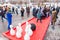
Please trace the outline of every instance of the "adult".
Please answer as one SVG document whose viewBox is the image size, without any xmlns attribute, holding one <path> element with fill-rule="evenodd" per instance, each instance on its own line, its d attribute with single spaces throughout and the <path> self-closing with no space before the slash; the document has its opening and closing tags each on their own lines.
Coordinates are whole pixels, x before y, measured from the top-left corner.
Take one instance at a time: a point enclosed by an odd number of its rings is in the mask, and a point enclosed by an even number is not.
<svg viewBox="0 0 60 40">
<path fill-rule="evenodd" d="M 10 26 L 12 23 L 12 14 L 13 13 L 9 12 L 9 8 L 6 13 L 6 18 L 8 22 L 8 30 L 10 30 Z"/>
<path fill-rule="evenodd" d="M 52 15 L 52 23 L 53 27 L 51 28 L 55 29 L 54 26 L 55 26 L 56 18 L 57 10 L 56 12 L 55 8 L 53 8 Z"/>
<path fill-rule="evenodd" d="M 30 15 L 30 7 L 28 7 L 30 6 L 26 7 L 27 17 L 31 16 Z"/>
<path fill-rule="evenodd" d="M 39 22 L 43 22 L 41 20 L 42 15 L 40 11 L 40 9 L 38 9 L 37 16 L 37 23 L 39 19 L 41 21 Z"/>
<path fill-rule="evenodd" d="M 36 16 L 36 7 L 34 7 L 33 10 L 33 16 L 36 17 L 35 14 Z"/>
<path fill-rule="evenodd" d="M 3 10 L 4 14 L 6 14 L 7 8 L 6 9 L 4 5 Z"/>
<path fill-rule="evenodd" d="M 12 12 L 15 13 L 14 11 L 14 7 L 12 7 Z"/>
<path fill-rule="evenodd" d="M 3 18 L 5 18 L 5 13 L 4 15 L 3 7 L 0 7 L 0 14 L 2 21 L 3 22 L 4 22 Z"/>
<path fill-rule="evenodd" d="M 48 16 L 46 15 L 47 11 L 47 8 L 45 6 L 43 12 L 44 13 L 44 17 Z"/>
<path fill-rule="evenodd" d="M 22 20 L 24 17 L 24 10 L 25 12 L 24 8 L 21 8 L 21 14 Z"/>
<path fill-rule="evenodd" d="M 18 16 L 18 8 L 16 8 L 16 13 Z"/>
<path fill-rule="evenodd" d="M 59 12 L 59 7 L 57 5 L 56 9 L 57 13 L 56 16 L 58 19 L 58 16 L 57 16 Z"/>
</svg>

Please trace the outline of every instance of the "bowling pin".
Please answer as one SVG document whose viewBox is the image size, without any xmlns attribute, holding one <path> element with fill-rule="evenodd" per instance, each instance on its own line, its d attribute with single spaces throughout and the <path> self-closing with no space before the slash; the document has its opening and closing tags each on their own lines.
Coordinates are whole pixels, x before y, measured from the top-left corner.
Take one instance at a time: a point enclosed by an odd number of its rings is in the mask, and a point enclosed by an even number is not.
<svg viewBox="0 0 60 40">
<path fill-rule="evenodd" d="M 28 28 L 29 23 L 27 22 L 26 21 L 26 26 L 25 31 L 27 34 L 28 30 L 29 26 Z"/>
<path fill-rule="evenodd" d="M 21 38 L 22 34 L 21 36 L 21 32 L 17 31 L 16 33 L 16 37 L 19 38 Z"/>
<path fill-rule="evenodd" d="M 27 34 L 25 34 L 24 39 L 25 40 L 30 40 L 30 36 Z"/>
<path fill-rule="evenodd" d="M 28 24 L 26 27 L 25 31 L 27 35 L 28 34 L 30 36 L 32 36 L 33 32 L 31 29 L 31 24 Z"/>
<path fill-rule="evenodd" d="M 31 29 L 31 24 L 29 24 L 28 27 L 29 27 L 28 30 L 28 35 L 31 36 L 33 35 L 33 31 Z"/>
<path fill-rule="evenodd" d="M 17 26 L 16 29 L 16 36 L 17 38 L 21 38 L 22 34 L 22 31 L 21 24 Z"/>
<path fill-rule="evenodd" d="M 11 24 L 10 27 L 11 28 L 10 31 L 10 35 L 13 35 L 11 36 L 15 35 L 15 30 L 13 30 L 13 26 Z"/>
</svg>

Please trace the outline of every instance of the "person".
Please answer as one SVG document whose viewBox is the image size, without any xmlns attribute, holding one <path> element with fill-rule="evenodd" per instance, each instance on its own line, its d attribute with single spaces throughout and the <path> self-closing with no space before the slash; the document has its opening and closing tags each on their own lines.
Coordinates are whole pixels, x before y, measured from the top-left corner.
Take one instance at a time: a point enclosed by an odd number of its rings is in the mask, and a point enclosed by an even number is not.
<svg viewBox="0 0 60 40">
<path fill-rule="evenodd" d="M 37 19 L 37 14 L 39 10 L 37 7 L 36 11 L 35 16 Z"/>
<path fill-rule="evenodd" d="M 56 17 L 57 11 L 56 12 L 55 8 L 53 8 L 52 15 L 52 25 L 53 25 L 52 29 L 56 29 L 54 27 L 56 21 Z"/>
<path fill-rule="evenodd" d="M 48 16 L 46 15 L 47 11 L 47 8 L 45 6 L 43 12 L 44 13 L 44 17 Z"/>
<path fill-rule="evenodd" d="M 24 17 L 24 8 L 21 8 L 21 16 L 23 20 Z"/>
<path fill-rule="evenodd" d="M 12 14 L 13 13 L 9 12 L 9 8 L 6 13 L 6 18 L 8 22 L 8 30 L 10 30 L 10 26 L 12 23 Z"/>
<path fill-rule="evenodd" d="M 43 17 L 44 16 L 43 9 L 44 11 L 44 7 L 41 7 L 41 12 Z"/>
<path fill-rule="evenodd" d="M 33 10 L 33 16 L 36 17 L 35 14 L 36 16 L 36 7 L 34 7 Z"/>
<path fill-rule="evenodd" d="M 11 12 L 11 8 L 9 8 L 9 12 Z"/>
<path fill-rule="evenodd" d="M 40 21 L 41 22 L 42 22 L 41 19 L 42 14 L 41 13 L 39 9 L 38 8 L 37 17 L 37 23 L 39 19 Z"/>
<path fill-rule="evenodd" d="M 8 9 L 8 6 L 6 4 L 5 11 L 9 10 Z"/>
<path fill-rule="evenodd" d="M 3 13 L 6 14 L 6 10 L 7 10 L 4 5 L 3 9 Z"/>
<path fill-rule="evenodd" d="M 14 7 L 12 7 L 12 12 L 15 13 L 14 11 Z"/>
<path fill-rule="evenodd" d="M 16 12 L 18 16 L 18 8 L 16 8 Z"/>
<path fill-rule="evenodd" d="M 52 26 L 52 13 L 53 9 L 50 5 L 50 23 Z"/>
<path fill-rule="evenodd" d="M 27 17 L 29 17 L 30 13 L 30 7 L 28 7 L 30 6 L 26 7 Z"/>
<path fill-rule="evenodd" d="M 4 15 L 3 7 L 0 7 L 0 14 L 2 21 L 3 22 L 4 22 L 3 18 L 5 18 L 5 13 Z"/>
<path fill-rule="evenodd" d="M 46 12 L 46 17 L 49 17 L 50 13 L 50 8 L 48 6 Z"/>
<path fill-rule="evenodd" d="M 58 16 L 57 16 L 59 12 L 59 7 L 57 6 L 56 10 L 57 12 L 56 16 L 58 19 Z"/>
</svg>

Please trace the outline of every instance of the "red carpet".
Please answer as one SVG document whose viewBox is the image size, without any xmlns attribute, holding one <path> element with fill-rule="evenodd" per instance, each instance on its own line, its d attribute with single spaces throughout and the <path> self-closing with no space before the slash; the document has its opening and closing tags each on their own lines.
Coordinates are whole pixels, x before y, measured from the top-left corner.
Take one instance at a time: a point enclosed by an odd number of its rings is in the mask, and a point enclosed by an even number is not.
<svg viewBox="0 0 60 40">
<path fill-rule="evenodd" d="M 31 40 L 44 40 L 44 37 L 49 25 L 50 21 L 50 17 L 47 17 L 49 18 L 45 18 L 44 21 L 43 19 L 41 24 L 39 20 L 37 24 L 36 19 L 37 18 L 33 18 L 27 22 L 36 24 L 36 29 L 30 39 Z M 25 30 L 24 32 L 26 24 L 24 22 L 22 25 L 23 30 L 22 37 L 23 38 L 17 39 L 16 36 L 12 36 L 8 33 L 10 32 L 8 31 L 2 34 L 4 35 L 4 36 L 12 40 L 24 40 Z"/>
</svg>

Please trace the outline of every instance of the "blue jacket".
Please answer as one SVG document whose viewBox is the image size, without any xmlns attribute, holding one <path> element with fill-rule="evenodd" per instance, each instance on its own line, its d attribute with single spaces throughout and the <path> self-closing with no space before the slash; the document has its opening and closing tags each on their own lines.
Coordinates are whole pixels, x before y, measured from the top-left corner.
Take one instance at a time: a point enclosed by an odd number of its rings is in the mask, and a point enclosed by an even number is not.
<svg viewBox="0 0 60 40">
<path fill-rule="evenodd" d="M 7 12 L 6 16 L 7 14 L 7 19 L 8 21 L 12 21 L 12 14 L 10 12 Z"/>
</svg>

